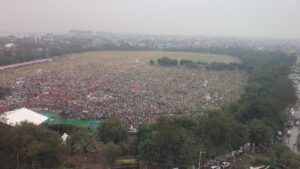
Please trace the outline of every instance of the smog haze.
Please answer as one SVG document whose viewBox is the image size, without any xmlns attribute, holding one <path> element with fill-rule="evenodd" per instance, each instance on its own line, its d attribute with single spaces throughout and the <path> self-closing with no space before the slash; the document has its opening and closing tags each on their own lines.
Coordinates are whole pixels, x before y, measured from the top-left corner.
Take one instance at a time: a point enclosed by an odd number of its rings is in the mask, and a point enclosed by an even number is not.
<svg viewBox="0 0 300 169">
<path fill-rule="evenodd" d="M 16 32 L 56 32 L 54 33 L 66 32 L 71 29 L 83 30 L 102 31 L 118 33 L 160 34 L 192 35 L 215 36 L 235 36 L 277 38 L 300 38 L 300 10 L 299 12 L 300 1 L 296 0 L 227 0 L 122 0 L 41 0 L 2 0 L 0 4 L 1 33 Z"/>
</svg>

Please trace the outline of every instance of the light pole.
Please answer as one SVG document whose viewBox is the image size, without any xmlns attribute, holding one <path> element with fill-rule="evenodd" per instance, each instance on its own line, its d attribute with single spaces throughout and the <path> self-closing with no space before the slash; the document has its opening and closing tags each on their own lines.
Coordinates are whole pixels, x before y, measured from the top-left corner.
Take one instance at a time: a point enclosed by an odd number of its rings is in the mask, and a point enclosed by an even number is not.
<svg viewBox="0 0 300 169">
<path fill-rule="evenodd" d="M 201 169 L 201 155 L 205 153 L 206 152 L 202 152 L 200 149 L 199 156 L 199 160 L 198 169 Z"/>
</svg>

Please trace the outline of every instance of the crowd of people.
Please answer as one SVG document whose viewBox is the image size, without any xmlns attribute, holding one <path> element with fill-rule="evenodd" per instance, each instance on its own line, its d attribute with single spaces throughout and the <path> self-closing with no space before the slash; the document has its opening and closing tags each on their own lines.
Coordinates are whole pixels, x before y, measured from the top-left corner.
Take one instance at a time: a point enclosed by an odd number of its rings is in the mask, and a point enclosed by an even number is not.
<svg viewBox="0 0 300 169">
<path fill-rule="evenodd" d="M 136 61 L 131 63 L 121 63 L 117 65 L 109 65 L 94 63 L 84 64 L 74 63 L 78 65 L 68 67 L 61 62 L 51 62 L 52 66 L 45 65 L 22 74 L 16 75 L 10 74 L 11 80 L 7 82 L 12 89 L 12 93 L 0 102 L 8 110 L 25 106 L 29 108 L 38 108 L 42 111 L 57 113 L 63 111 L 67 111 L 69 117 L 89 119 L 101 119 L 109 117 L 119 117 L 125 121 L 135 126 L 145 121 L 149 122 L 153 121 L 162 113 L 169 116 L 184 115 L 191 115 L 193 111 L 205 109 L 210 106 L 222 106 L 238 99 L 246 82 L 246 73 L 242 71 L 210 71 L 198 69 L 191 69 L 183 67 L 169 67 L 151 66 L 147 64 Z"/>
</svg>

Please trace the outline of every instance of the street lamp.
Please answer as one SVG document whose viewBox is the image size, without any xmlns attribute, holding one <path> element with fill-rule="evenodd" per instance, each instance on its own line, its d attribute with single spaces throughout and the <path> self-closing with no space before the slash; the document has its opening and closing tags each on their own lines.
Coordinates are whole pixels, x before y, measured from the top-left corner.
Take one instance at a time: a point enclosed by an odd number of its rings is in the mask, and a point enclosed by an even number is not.
<svg viewBox="0 0 300 169">
<path fill-rule="evenodd" d="M 201 169 L 201 155 L 206 153 L 204 151 L 203 153 L 200 149 L 199 156 L 199 160 L 198 169 Z"/>
</svg>

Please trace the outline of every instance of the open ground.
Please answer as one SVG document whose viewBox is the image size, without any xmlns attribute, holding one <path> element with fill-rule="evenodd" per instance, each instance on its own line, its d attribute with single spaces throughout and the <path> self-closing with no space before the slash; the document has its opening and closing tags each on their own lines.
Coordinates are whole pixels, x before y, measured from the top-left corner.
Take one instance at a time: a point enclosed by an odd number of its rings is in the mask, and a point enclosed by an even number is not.
<svg viewBox="0 0 300 169">
<path fill-rule="evenodd" d="M 165 56 L 176 59 L 189 59 L 194 61 L 207 62 L 240 62 L 236 58 L 228 56 L 193 53 L 177 52 L 139 51 L 104 51 L 100 52 L 91 52 L 71 55 L 55 59 L 51 62 L 29 65 L 22 67 L 0 71 L 0 82 L 3 84 L 12 88 L 11 94 L 2 101 L 5 111 L 24 106 L 42 111 L 46 111 L 54 113 L 58 113 L 63 110 L 70 110 L 69 117 L 99 119 L 113 116 L 118 117 L 131 124 L 136 125 L 146 121 L 149 122 L 153 121 L 162 114 L 173 116 L 180 115 L 190 115 L 194 112 L 204 110 L 210 107 L 219 107 L 225 105 L 238 99 L 243 90 L 247 80 L 247 76 L 245 72 L 237 70 L 235 71 L 210 71 L 203 69 L 195 69 L 183 67 L 169 67 L 151 66 L 148 60 Z"/>
</svg>

